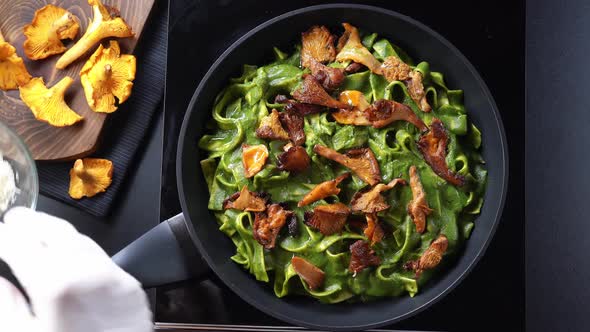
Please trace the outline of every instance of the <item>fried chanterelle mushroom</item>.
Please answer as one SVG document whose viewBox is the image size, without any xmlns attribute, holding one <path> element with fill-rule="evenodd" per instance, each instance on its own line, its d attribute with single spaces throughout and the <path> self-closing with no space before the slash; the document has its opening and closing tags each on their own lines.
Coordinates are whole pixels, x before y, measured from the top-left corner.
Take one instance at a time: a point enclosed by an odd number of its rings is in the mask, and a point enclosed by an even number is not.
<svg viewBox="0 0 590 332">
<path fill-rule="evenodd" d="M 412 191 L 413 199 L 409 202 L 408 207 L 408 212 L 410 216 L 413 220 L 416 227 L 416 231 L 419 233 L 424 233 L 426 226 L 426 217 L 431 214 L 433 210 L 430 208 L 426 199 L 426 194 L 420 181 L 416 166 L 412 165 L 409 169 L 410 181 L 410 186 Z"/>
<path fill-rule="evenodd" d="M 357 28 L 347 23 L 342 23 L 345 31 L 338 41 L 337 50 L 338 48 L 338 53 L 335 59 L 340 62 L 349 61 L 353 61 L 366 66 L 374 73 L 379 75 L 382 73 L 381 64 L 361 42 L 360 36 Z"/>
<path fill-rule="evenodd" d="M 390 207 L 386 202 L 385 199 L 381 193 L 394 188 L 399 183 L 403 185 L 406 183 L 403 179 L 397 178 L 386 184 L 380 183 L 365 190 L 355 193 L 351 201 L 351 210 L 354 212 L 361 212 L 370 214 L 380 212 L 386 210 Z"/>
<path fill-rule="evenodd" d="M 425 160 L 436 174 L 450 183 L 456 186 L 462 186 L 466 179 L 461 175 L 456 174 L 449 169 L 446 163 L 446 152 L 448 141 L 448 135 L 441 120 L 435 118 L 432 122 L 430 129 L 427 133 L 422 135 L 419 140 L 417 145 Z"/>
<path fill-rule="evenodd" d="M 322 270 L 306 260 L 300 257 L 294 256 L 291 260 L 291 264 L 294 270 L 306 283 L 310 289 L 314 290 L 320 288 L 324 281 L 325 274 Z"/>
<path fill-rule="evenodd" d="M 406 105 L 390 100 L 381 99 L 374 102 L 371 107 L 367 108 L 365 113 L 367 118 L 375 128 L 382 128 L 396 121 L 402 120 L 410 123 L 417 127 L 420 131 L 424 131 L 428 128 L 423 121 Z"/>
<path fill-rule="evenodd" d="M 446 251 L 448 247 L 448 240 L 445 235 L 441 234 L 433 241 L 418 260 L 412 261 L 407 262 L 404 266 L 405 269 L 415 271 L 415 277 L 419 278 L 423 271 L 429 269 L 435 268 L 442 260 L 442 256 Z"/>
<path fill-rule="evenodd" d="M 301 63 L 303 67 L 309 68 L 311 59 L 321 63 L 330 62 L 334 61 L 336 56 L 336 50 L 334 44 L 335 38 L 325 26 L 316 26 L 311 27 L 308 31 L 302 33 Z"/>
<path fill-rule="evenodd" d="M 399 57 L 395 56 L 388 56 L 384 61 L 381 66 L 381 70 L 383 75 L 389 82 L 396 81 L 404 81 L 409 79 L 411 70 L 410 66 L 403 62 Z"/>
<path fill-rule="evenodd" d="M 306 138 L 304 130 L 304 120 L 303 116 L 295 110 L 290 107 L 285 107 L 285 110 L 279 114 L 279 118 L 280 122 L 285 129 L 288 134 L 288 137 L 295 146 L 301 145 L 305 143 Z M 286 104 L 289 105 L 294 105 L 292 104 Z"/>
<path fill-rule="evenodd" d="M 263 139 L 276 140 L 289 140 L 289 133 L 282 127 L 279 116 L 279 112 L 275 109 L 272 109 L 271 113 L 267 116 L 263 117 L 260 122 L 259 126 L 256 130 L 256 136 Z"/>
<path fill-rule="evenodd" d="M 64 99 L 65 92 L 74 81 L 71 77 L 66 76 L 52 87 L 48 89 L 45 85 L 43 78 L 39 77 L 31 79 L 26 85 L 20 87 L 20 96 L 22 100 L 31 110 L 36 119 L 42 121 L 46 122 L 51 125 L 57 127 L 63 127 L 72 125 L 84 119 L 71 109 L 66 103 Z"/>
<path fill-rule="evenodd" d="M 349 247 L 351 253 L 351 257 L 349 265 L 349 271 L 355 274 L 370 266 L 377 266 L 381 264 L 381 260 L 370 247 L 369 244 L 362 240 L 358 240 Z"/>
<path fill-rule="evenodd" d="M 375 185 L 381 181 L 381 174 L 378 162 L 370 148 L 359 148 L 348 150 L 345 155 L 341 154 L 334 150 L 318 144 L 314 146 L 313 151 L 326 158 L 334 161 L 350 169 L 362 180 L 371 185 Z"/>
<path fill-rule="evenodd" d="M 336 111 L 331 113 L 332 117 L 339 123 L 348 125 L 363 126 L 370 126 L 371 123 L 367 117 L 365 112 L 371 105 L 367 101 L 363 93 L 356 90 L 346 90 L 340 93 L 339 98 L 340 102 L 346 103 L 352 107 L 352 109 L 339 109 Z"/>
<path fill-rule="evenodd" d="M 334 204 L 324 205 L 319 205 L 314 208 L 313 212 L 305 212 L 305 222 L 310 226 L 320 231 L 324 235 L 330 235 L 341 232 L 350 213 L 350 209 L 344 204 L 339 202 Z"/>
<path fill-rule="evenodd" d="M 299 88 L 292 93 L 293 97 L 299 102 L 317 105 L 325 106 L 331 108 L 340 108 L 347 109 L 351 107 L 347 104 L 336 100 L 326 92 L 317 80 L 311 75 L 306 75 L 303 81 L 300 85 Z"/>
<path fill-rule="evenodd" d="M 243 186 L 240 192 L 236 192 L 223 201 L 223 209 L 235 209 L 244 211 L 261 212 L 266 210 L 266 205 L 269 199 L 267 195 L 259 193 L 249 191 L 247 186 Z"/>
<path fill-rule="evenodd" d="M 281 104 L 285 104 L 284 111 L 289 111 L 297 114 L 301 116 L 304 116 L 312 114 L 321 113 L 324 109 L 322 106 L 318 105 L 297 102 L 296 100 L 290 99 L 284 95 L 277 95 L 275 98 L 275 103 Z"/>
<path fill-rule="evenodd" d="M 424 112 L 430 112 L 432 109 L 427 100 L 423 85 L 423 76 L 421 72 L 415 70 L 409 73 L 409 80 L 406 81 L 409 93 L 414 102 L 419 105 L 420 109 Z"/>
<path fill-rule="evenodd" d="M 250 178 L 262 170 L 268 158 L 269 154 L 268 150 L 266 146 L 261 144 L 259 145 L 252 145 L 242 144 L 242 160 L 244 169 L 245 177 Z"/>
<path fill-rule="evenodd" d="M 109 48 L 105 48 L 101 45 L 85 64 L 80 73 L 82 83 L 87 101 L 91 109 L 96 112 L 105 113 L 111 113 L 117 110 L 117 106 L 127 100 L 131 93 L 136 70 L 136 58 L 132 55 L 121 55 L 118 42 L 111 40 Z"/>
<path fill-rule="evenodd" d="M 329 180 L 321 183 L 316 186 L 299 201 L 297 206 L 302 207 L 310 204 L 324 198 L 334 195 L 338 195 L 341 189 L 337 187 L 341 182 L 350 176 L 350 173 L 345 173 L 332 180 Z"/>
<path fill-rule="evenodd" d="M 92 7 L 93 11 L 93 18 L 84 35 L 77 41 L 75 45 L 64 53 L 56 63 L 56 68 L 63 69 L 76 60 L 104 38 L 114 37 L 121 38 L 130 37 L 134 35 L 131 29 L 121 17 L 119 17 L 119 13 L 116 9 L 102 5 L 101 0 L 87 0 Z"/>
<path fill-rule="evenodd" d="M 263 212 L 259 212 L 255 214 L 255 219 L 253 227 L 253 238 L 257 241 L 266 249 L 271 249 L 275 247 L 276 239 L 281 229 L 290 219 L 294 217 L 293 211 L 286 210 L 281 204 L 272 204 Z"/>
<path fill-rule="evenodd" d="M 339 68 L 334 68 L 326 66 L 322 63 L 334 61 L 336 54 L 336 50 L 334 46 L 334 37 L 325 26 L 314 26 L 302 34 L 302 40 L 301 61 L 302 67 L 309 68 L 312 74 L 326 90 L 333 90 L 339 86 L 344 80 L 344 70 Z"/>
<path fill-rule="evenodd" d="M 17 55 L 14 47 L 5 41 L 1 33 L 0 34 L 0 89 L 5 90 L 17 89 L 18 87 L 30 82 L 31 77 L 26 68 L 23 59 Z"/>
<path fill-rule="evenodd" d="M 50 4 L 36 11 L 32 22 L 24 27 L 24 34 L 27 38 L 22 46 L 27 57 L 33 60 L 43 59 L 53 55 L 65 52 L 67 48 L 63 44 L 60 40 L 69 39 L 73 39 L 77 36 L 79 28 L 79 21 L 72 13 L 62 8 Z"/>
<path fill-rule="evenodd" d="M 372 213 L 366 215 L 367 225 L 365 229 L 364 228 L 364 233 L 367 237 L 370 242 L 371 246 L 374 245 L 382 240 L 384 236 L 384 231 L 379 223 L 378 216 Z"/>
<path fill-rule="evenodd" d="M 298 146 L 287 146 L 285 151 L 277 157 L 278 161 L 278 169 L 293 172 L 301 172 L 305 170 L 310 166 L 311 160 L 304 147 Z"/>
<path fill-rule="evenodd" d="M 107 159 L 85 158 L 76 160 L 73 167 L 70 171 L 70 180 L 69 195 L 75 199 L 80 199 L 85 196 L 87 197 L 91 197 L 106 190 L 112 182 L 113 163 Z"/>
</svg>

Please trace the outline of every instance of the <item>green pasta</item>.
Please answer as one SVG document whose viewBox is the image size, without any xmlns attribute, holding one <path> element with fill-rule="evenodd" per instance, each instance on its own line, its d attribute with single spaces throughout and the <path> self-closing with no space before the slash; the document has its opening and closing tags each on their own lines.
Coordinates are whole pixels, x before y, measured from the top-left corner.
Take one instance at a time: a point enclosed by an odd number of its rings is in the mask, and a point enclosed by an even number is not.
<svg viewBox="0 0 590 332">
<path fill-rule="evenodd" d="M 367 70 L 348 75 L 339 90 L 360 90 L 370 104 L 377 99 L 390 99 L 408 105 L 428 126 L 436 116 L 442 121 L 449 135 L 446 161 L 448 168 L 466 178 L 465 186 L 456 187 L 437 176 L 423 158 L 416 143 L 421 135 L 418 129 L 405 121 L 398 121 L 378 130 L 370 126 L 342 125 L 332 120 L 328 111 L 305 116 L 304 129 L 306 140 L 304 147 L 311 158 L 311 169 L 299 174 L 291 174 L 277 168 L 277 156 L 282 153 L 285 142 L 262 140 L 254 134 L 260 122 L 274 108 L 281 110 L 284 105 L 273 103 L 277 94 L 289 95 L 298 87 L 306 71 L 300 68 L 300 45 L 289 55 L 275 48 L 275 62 L 262 66 L 245 65 L 241 77 L 230 79 L 230 83 L 216 98 L 208 133 L 199 140 L 199 147 L 208 152 L 208 158 L 200 162 L 210 193 L 209 208 L 214 214 L 222 230 L 236 245 L 236 253 L 231 259 L 255 276 L 258 281 L 272 283 L 276 296 L 299 295 L 311 296 L 323 302 L 363 301 L 389 296 L 414 295 L 441 267 L 425 271 L 417 280 L 414 272 L 404 269 L 404 263 L 418 259 L 440 233 L 448 238 L 448 248 L 441 265 L 447 264 L 460 249 L 470 234 L 482 206 L 487 174 L 481 154 L 481 133 L 469 120 L 463 102 L 463 91 L 447 88 L 442 73 L 431 71 L 427 62 L 414 63 L 405 52 L 376 34 L 365 34 L 363 43 L 379 61 L 394 54 L 422 74 L 427 97 L 433 111 L 429 113 L 422 112 L 410 96 L 404 82 L 390 81 Z M 391 208 L 378 214 L 380 221 L 385 225 L 386 237 L 373 248 L 382 261 L 379 266 L 367 268 L 355 275 L 348 270 L 350 258 L 349 245 L 360 239 L 366 239 L 364 234 L 347 224 L 342 233 L 326 236 L 304 223 L 304 213 L 327 201 L 321 200 L 305 207 L 297 207 L 297 202 L 317 184 L 330 180 L 347 171 L 343 166 L 317 155 L 312 149 L 317 143 L 341 152 L 358 147 L 369 147 L 375 155 L 380 167 L 383 184 L 399 177 L 409 181 L 408 169 L 412 164 L 417 167 L 432 213 L 427 218 L 426 232 L 418 234 L 406 209 L 413 195 L 409 186 L 397 186 L 384 194 Z M 274 249 L 266 250 L 253 238 L 254 213 L 222 208 L 223 201 L 245 185 L 252 191 L 269 193 L 272 201 L 286 203 L 296 215 L 300 233 L 295 237 L 281 231 Z M 270 156 L 264 168 L 252 178 L 244 178 L 241 144 L 265 144 Z M 326 272 L 322 288 L 311 290 L 295 272 L 290 262 L 294 255 L 302 257 Z M 348 205 L 354 193 L 367 185 L 356 176 L 340 184 L 341 193 L 329 202 L 339 201 Z M 328 65 L 342 68 L 345 64 L 335 62 Z"/>
</svg>

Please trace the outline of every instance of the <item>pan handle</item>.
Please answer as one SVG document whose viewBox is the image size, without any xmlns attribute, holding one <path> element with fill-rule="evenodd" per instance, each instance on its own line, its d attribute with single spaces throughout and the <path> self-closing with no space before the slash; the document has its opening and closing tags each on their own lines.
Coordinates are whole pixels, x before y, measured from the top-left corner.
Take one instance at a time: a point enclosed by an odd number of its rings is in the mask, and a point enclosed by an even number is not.
<svg viewBox="0 0 590 332">
<path fill-rule="evenodd" d="M 113 256 L 112 260 L 124 270 L 140 281 L 144 288 L 150 288 L 196 278 L 204 278 L 210 271 L 206 262 L 202 259 L 190 237 L 183 214 L 181 213 L 156 226 Z"/>
</svg>

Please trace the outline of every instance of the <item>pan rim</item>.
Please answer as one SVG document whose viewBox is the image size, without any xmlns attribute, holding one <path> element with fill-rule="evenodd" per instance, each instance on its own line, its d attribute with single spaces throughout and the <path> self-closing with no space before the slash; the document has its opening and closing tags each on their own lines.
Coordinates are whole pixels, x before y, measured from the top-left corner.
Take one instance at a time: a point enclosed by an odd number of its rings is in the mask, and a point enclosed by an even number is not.
<svg viewBox="0 0 590 332">
<path fill-rule="evenodd" d="M 231 290 L 254 307 L 276 318 L 286 322 L 310 328 L 348 331 L 368 329 L 395 323 L 421 312 L 434 304 L 447 295 L 461 283 L 479 262 L 492 240 L 499 224 L 505 204 L 509 177 L 509 157 L 504 126 L 494 98 L 484 81 L 470 61 L 448 40 L 428 26 L 406 15 L 401 14 L 395 11 L 375 6 L 358 4 L 336 3 L 310 6 L 297 9 L 284 13 L 268 20 L 255 27 L 238 39 L 218 57 L 201 80 L 190 101 L 180 130 L 176 161 L 177 183 L 181 206 L 189 234 L 199 251 L 210 267 Z M 182 157 L 189 119 L 196 102 L 209 79 L 220 65 L 237 47 L 260 31 L 277 22 L 287 18 L 309 12 L 327 9 L 358 9 L 377 12 L 397 18 L 424 31 L 436 39 L 449 49 L 465 67 L 477 82 L 491 108 L 500 139 L 501 167 L 498 171 L 501 181 L 499 203 L 493 216 L 493 223 L 480 247 L 473 258 L 467 262 L 467 267 L 451 282 L 440 292 L 421 305 L 403 314 L 382 320 L 358 325 L 338 326 L 331 326 L 316 324 L 298 320 L 282 313 L 271 310 L 241 291 L 237 286 L 227 282 L 218 273 L 215 266 L 195 233 L 188 211 L 188 207 L 184 193 Z"/>
</svg>

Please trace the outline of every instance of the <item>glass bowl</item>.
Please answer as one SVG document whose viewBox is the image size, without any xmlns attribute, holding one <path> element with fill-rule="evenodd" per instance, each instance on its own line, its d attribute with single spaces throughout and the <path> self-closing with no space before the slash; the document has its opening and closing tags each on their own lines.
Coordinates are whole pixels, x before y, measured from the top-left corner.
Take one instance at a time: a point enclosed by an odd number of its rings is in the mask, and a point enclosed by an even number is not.
<svg viewBox="0 0 590 332">
<path fill-rule="evenodd" d="M 14 206 L 23 206 L 35 209 L 37 203 L 39 191 L 38 176 L 35 163 L 27 147 L 18 135 L 4 124 L 0 121 L 0 159 L 2 158 L 10 164 L 14 173 L 15 178 L 16 190 L 14 199 L 9 204 L 6 210 Z M 0 211 L 0 218 L 5 211 Z"/>
</svg>

